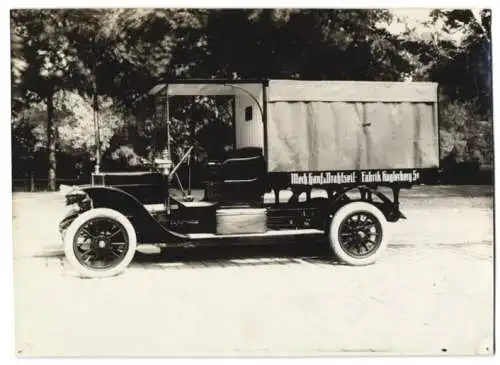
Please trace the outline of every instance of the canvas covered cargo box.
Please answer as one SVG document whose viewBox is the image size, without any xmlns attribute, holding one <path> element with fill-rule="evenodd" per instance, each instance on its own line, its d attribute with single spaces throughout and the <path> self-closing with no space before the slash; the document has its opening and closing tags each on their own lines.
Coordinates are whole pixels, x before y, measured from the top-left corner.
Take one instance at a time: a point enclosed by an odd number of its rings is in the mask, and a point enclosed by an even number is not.
<svg viewBox="0 0 500 365">
<path fill-rule="evenodd" d="M 354 170 L 403 169 L 420 169 L 435 168 L 439 166 L 439 145 L 437 111 L 437 84 L 418 82 L 367 82 L 270 80 L 267 90 L 267 159 L 269 172 L 347 171 Z"/>
</svg>

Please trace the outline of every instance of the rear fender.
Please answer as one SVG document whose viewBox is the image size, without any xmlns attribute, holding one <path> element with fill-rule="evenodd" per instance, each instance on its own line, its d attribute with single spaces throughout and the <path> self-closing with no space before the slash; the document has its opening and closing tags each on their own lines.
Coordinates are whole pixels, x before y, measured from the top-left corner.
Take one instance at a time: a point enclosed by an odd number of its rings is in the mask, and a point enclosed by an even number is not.
<svg viewBox="0 0 500 365">
<path fill-rule="evenodd" d="M 167 229 L 152 216 L 138 199 L 132 195 L 118 188 L 102 186 L 83 187 L 81 189 L 90 199 L 92 208 L 107 208 L 115 210 L 123 214 L 130 220 L 136 231 L 138 242 L 144 243 L 177 242 L 185 240 L 185 236 Z"/>
<path fill-rule="evenodd" d="M 358 190 L 361 194 L 366 196 L 370 194 L 374 195 L 380 199 L 380 201 L 376 201 L 360 199 L 359 200 L 367 202 L 377 207 L 385 216 L 388 222 L 397 222 L 400 218 L 407 219 L 399 209 L 399 203 L 392 200 L 385 194 L 371 187 L 362 185 L 363 186 L 347 187 L 339 191 L 335 194 L 331 203 L 331 207 L 332 209 L 330 213 L 334 213 L 343 206 L 353 201 L 346 198 L 346 195 L 349 191 Z"/>
</svg>

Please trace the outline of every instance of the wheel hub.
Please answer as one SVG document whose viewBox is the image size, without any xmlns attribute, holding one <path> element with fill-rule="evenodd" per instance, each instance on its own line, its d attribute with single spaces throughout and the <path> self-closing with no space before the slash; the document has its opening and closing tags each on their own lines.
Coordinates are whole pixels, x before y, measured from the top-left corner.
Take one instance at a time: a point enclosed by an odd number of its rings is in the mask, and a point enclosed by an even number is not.
<svg viewBox="0 0 500 365">
<path fill-rule="evenodd" d="M 358 231 L 357 234 L 357 238 L 361 241 L 365 239 L 367 235 L 366 234 L 366 233 L 362 231 Z"/>
<path fill-rule="evenodd" d="M 94 248 L 100 251 L 101 251 L 108 248 L 109 244 L 108 240 L 104 237 L 102 236 L 98 236 L 93 240 L 93 244 Z"/>
</svg>

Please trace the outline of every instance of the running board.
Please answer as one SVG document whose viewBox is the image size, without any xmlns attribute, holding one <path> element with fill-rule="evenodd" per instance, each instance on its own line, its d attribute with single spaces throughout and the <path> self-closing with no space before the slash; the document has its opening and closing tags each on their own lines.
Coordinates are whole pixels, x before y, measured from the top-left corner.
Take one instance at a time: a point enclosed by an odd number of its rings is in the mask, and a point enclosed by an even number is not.
<svg viewBox="0 0 500 365">
<path fill-rule="evenodd" d="M 186 234 L 187 238 L 191 240 L 219 239 L 234 238 L 256 238 L 263 237 L 261 238 L 272 237 L 299 236 L 300 235 L 317 235 L 324 234 L 324 230 L 312 229 L 295 229 L 293 230 L 271 230 L 261 233 L 253 233 L 231 234 L 227 235 L 208 233 L 196 233 Z"/>
</svg>

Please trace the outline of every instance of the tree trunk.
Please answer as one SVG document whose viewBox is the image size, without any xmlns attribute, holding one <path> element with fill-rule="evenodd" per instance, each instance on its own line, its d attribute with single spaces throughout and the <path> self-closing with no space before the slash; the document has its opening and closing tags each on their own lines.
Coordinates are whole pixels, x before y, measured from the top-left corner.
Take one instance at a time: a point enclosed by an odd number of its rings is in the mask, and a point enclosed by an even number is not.
<svg viewBox="0 0 500 365">
<path fill-rule="evenodd" d="M 47 103 L 47 126 L 48 148 L 48 160 L 49 164 L 48 177 L 48 188 L 51 192 L 56 190 L 56 154 L 57 132 L 57 125 L 53 119 L 54 113 L 53 92 L 49 92 L 46 103 Z"/>
<path fill-rule="evenodd" d="M 30 192 L 34 192 L 35 190 L 34 174 L 32 171 L 30 174 Z"/>
</svg>

